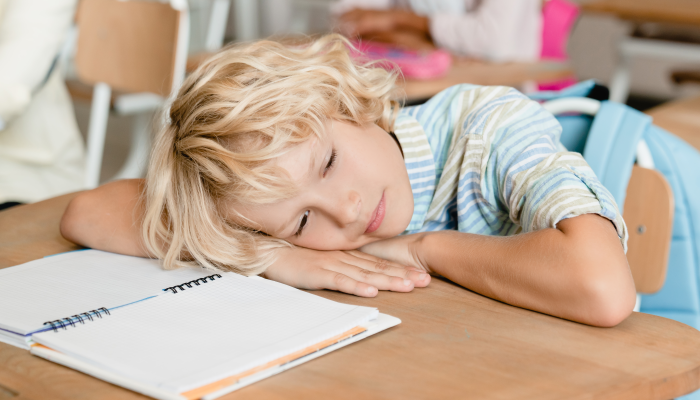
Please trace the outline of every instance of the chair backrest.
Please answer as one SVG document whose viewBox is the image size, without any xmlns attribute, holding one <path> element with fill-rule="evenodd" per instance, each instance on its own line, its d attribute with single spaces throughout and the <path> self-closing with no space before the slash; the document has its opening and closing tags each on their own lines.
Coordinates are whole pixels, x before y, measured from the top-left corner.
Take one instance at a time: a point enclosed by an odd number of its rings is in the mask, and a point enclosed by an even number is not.
<svg viewBox="0 0 700 400">
<path fill-rule="evenodd" d="M 127 92 L 150 92 L 166 97 L 179 85 L 184 74 L 184 64 L 177 61 L 183 56 L 179 38 L 183 35 L 181 11 L 168 3 L 137 1 L 103 0 L 81 0 L 78 11 L 78 20 L 79 34 L 75 64 L 79 78 L 88 84 L 105 83 L 116 90 Z"/>
<path fill-rule="evenodd" d="M 627 194 L 624 205 L 623 217 L 627 225 L 629 234 L 627 258 L 634 279 L 637 292 L 646 294 L 657 293 L 663 286 L 667 275 L 674 211 L 674 200 L 673 193 L 669 184 L 662 174 L 655 170 L 634 166 L 627 188 Z"/>
</svg>

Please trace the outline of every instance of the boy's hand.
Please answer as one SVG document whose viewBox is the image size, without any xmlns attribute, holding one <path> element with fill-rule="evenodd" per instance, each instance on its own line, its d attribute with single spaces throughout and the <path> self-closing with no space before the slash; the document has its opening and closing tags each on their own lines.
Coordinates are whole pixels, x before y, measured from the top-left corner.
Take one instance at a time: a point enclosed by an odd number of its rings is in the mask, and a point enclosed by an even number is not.
<svg viewBox="0 0 700 400">
<path fill-rule="evenodd" d="M 270 279 L 302 289 L 326 289 L 335 290 L 363 297 L 375 297 L 379 290 L 388 290 L 402 292 L 409 292 L 415 287 L 426 287 L 430 281 L 430 276 L 424 272 L 417 269 L 411 268 L 358 251 L 319 251 L 297 247 L 278 249 L 278 260 L 265 271 L 265 276 Z"/>
<path fill-rule="evenodd" d="M 368 244 L 360 248 L 362 252 L 403 265 L 431 273 L 432 272 L 422 256 L 421 248 L 423 240 L 430 233 L 417 233 L 415 234 L 397 236 L 392 238 L 378 241 Z"/>
</svg>

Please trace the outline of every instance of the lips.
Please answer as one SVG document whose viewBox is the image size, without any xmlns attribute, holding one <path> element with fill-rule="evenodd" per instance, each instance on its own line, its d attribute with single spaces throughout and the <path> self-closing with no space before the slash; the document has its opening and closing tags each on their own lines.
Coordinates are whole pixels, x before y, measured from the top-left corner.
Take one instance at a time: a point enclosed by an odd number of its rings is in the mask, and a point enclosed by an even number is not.
<svg viewBox="0 0 700 400">
<path fill-rule="evenodd" d="M 383 192 L 379 203 L 373 213 L 369 223 L 366 229 L 365 233 L 371 233 L 377 230 L 380 226 L 383 221 L 385 214 L 386 209 L 386 205 L 384 193 Z"/>
</svg>

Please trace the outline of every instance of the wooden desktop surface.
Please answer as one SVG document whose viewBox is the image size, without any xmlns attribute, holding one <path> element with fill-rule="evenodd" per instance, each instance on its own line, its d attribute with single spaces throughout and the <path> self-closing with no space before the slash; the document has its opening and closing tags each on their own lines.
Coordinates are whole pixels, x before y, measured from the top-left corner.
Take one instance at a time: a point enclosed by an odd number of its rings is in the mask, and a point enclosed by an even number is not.
<svg viewBox="0 0 700 400">
<path fill-rule="evenodd" d="M 637 312 L 615 328 L 595 328 L 510 306 L 479 295 L 446 281 L 435 278 L 428 288 L 418 289 L 409 294 L 382 292 L 374 299 L 365 299 L 328 291 L 313 292 L 333 300 L 378 308 L 382 312 L 399 317 L 403 322 L 398 326 L 228 395 L 223 399 L 298 399 L 321 398 L 345 399 L 386 398 L 426 399 L 447 398 L 506 399 L 670 399 L 700 388 L 700 332 L 678 322 Z M 33 356 L 24 350 L 0 343 L 0 399 L 135 399 L 143 396 Z M 73 194 L 38 203 L 17 207 L 0 213 L 0 269 L 45 256 L 79 248 L 59 236 L 58 225 L 62 212 Z M 227 340 L 220 332 L 214 340 Z"/>
<path fill-rule="evenodd" d="M 659 126 L 678 136 L 700 151 L 700 97 L 692 97 L 668 102 L 644 112 L 652 117 L 654 124 Z"/>
<path fill-rule="evenodd" d="M 455 57 L 451 68 L 444 77 L 432 80 L 412 80 L 408 79 L 399 83 L 405 93 L 407 102 L 412 102 L 429 98 L 441 91 L 456 84 L 467 83 L 482 85 L 497 85 L 518 87 L 528 81 L 540 83 L 546 83 L 573 77 L 573 71 L 567 63 L 543 61 L 532 63 L 492 63 L 476 60 Z"/>
<path fill-rule="evenodd" d="M 622 19 L 635 21 L 658 22 L 700 25 L 700 6 L 696 0 L 596 0 L 582 3 L 581 7 L 584 12 L 601 13 L 610 14 Z"/>
</svg>

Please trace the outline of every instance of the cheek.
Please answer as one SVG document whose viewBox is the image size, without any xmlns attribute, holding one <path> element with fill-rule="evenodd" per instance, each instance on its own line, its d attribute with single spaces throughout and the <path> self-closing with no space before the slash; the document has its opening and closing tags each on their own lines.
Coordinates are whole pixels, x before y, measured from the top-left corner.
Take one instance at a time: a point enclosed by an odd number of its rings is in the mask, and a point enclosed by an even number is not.
<svg viewBox="0 0 700 400">
<path fill-rule="evenodd" d="M 331 234 L 320 234 L 316 235 L 308 235 L 303 238 L 298 238 L 293 244 L 303 247 L 316 250 L 334 251 L 337 250 L 351 250 L 359 247 L 351 243 L 344 238 Z"/>
<path fill-rule="evenodd" d="M 393 181 L 391 186 L 392 190 L 387 192 L 387 217 L 384 228 L 376 232 L 381 236 L 382 239 L 393 237 L 400 234 L 406 230 L 412 218 L 414 210 L 414 202 L 412 189 L 407 175 L 404 168 L 404 175 L 398 174 Z"/>
<path fill-rule="evenodd" d="M 387 157 L 386 175 L 389 180 L 388 183 L 392 189 L 391 210 L 392 212 L 391 225 L 387 227 L 386 235 L 393 236 L 400 234 L 408 227 L 414 212 L 414 199 L 410 181 L 403 158 L 399 155 L 391 154 L 391 157 Z"/>
<path fill-rule="evenodd" d="M 311 229 L 308 229 L 302 236 L 289 241 L 293 244 L 311 249 L 318 250 L 332 251 L 339 250 L 352 250 L 360 247 L 365 244 L 350 240 L 344 235 L 342 230 L 334 226 L 325 224 L 321 226 L 317 225 Z"/>
</svg>

